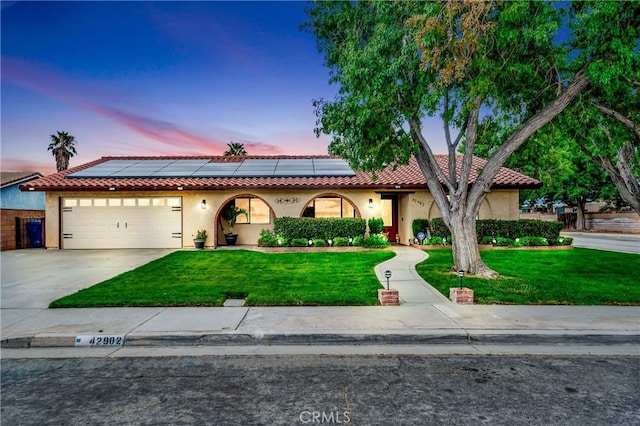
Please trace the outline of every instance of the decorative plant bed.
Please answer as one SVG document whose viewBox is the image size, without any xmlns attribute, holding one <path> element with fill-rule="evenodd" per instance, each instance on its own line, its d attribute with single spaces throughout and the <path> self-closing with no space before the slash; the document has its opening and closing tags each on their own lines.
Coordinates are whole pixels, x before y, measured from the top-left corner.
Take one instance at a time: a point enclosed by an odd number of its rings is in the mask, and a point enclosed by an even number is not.
<svg viewBox="0 0 640 426">
<path fill-rule="evenodd" d="M 257 251 L 268 253 L 302 252 L 352 252 L 373 251 L 390 250 L 392 247 L 382 248 L 368 248 L 357 246 L 342 246 L 340 247 L 254 247 L 253 249 Z"/>
<path fill-rule="evenodd" d="M 557 250 L 573 250 L 573 245 L 566 245 L 544 246 L 494 246 L 490 244 L 479 244 L 478 246 L 480 250 L 548 250 L 552 251 Z M 411 244 L 410 246 L 417 249 L 424 250 L 451 249 L 451 245 L 425 245 Z"/>
<path fill-rule="evenodd" d="M 539 250 L 543 251 L 548 250 L 546 251 L 567 250 L 573 250 L 574 246 L 572 245 L 567 245 L 545 246 L 508 246 L 504 247 L 500 246 L 493 246 L 489 245 L 487 249 L 510 250 Z"/>
<path fill-rule="evenodd" d="M 431 250 L 436 249 L 450 249 L 453 247 L 450 245 L 421 245 L 413 243 L 409 245 L 414 248 L 422 250 L 429 249 Z"/>
</svg>

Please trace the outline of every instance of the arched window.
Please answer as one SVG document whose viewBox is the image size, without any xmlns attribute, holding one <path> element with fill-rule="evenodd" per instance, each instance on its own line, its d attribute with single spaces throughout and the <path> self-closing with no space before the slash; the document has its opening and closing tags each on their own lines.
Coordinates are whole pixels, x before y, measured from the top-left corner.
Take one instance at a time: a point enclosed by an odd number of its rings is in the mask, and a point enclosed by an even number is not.
<svg viewBox="0 0 640 426">
<path fill-rule="evenodd" d="M 312 200 L 306 205 L 302 215 L 304 217 L 329 218 L 341 218 L 339 217 L 348 218 L 357 217 L 357 210 L 353 204 L 348 200 L 337 195 L 323 195 Z"/>
</svg>

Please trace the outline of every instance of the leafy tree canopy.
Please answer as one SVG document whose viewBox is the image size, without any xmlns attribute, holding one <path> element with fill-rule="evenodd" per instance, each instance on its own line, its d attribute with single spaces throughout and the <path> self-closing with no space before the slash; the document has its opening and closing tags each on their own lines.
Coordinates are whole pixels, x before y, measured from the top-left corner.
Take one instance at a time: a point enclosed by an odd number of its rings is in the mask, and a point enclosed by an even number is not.
<svg viewBox="0 0 640 426">
<path fill-rule="evenodd" d="M 444 1 L 366 2 L 315 2 L 308 10 L 309 22 L 304 26 L 315 35 L 333 82 L 341 86 L 334 100 L 316 99 L 317 132 L 331 135 L 330 153 L 344 157 L 357 169 L 378 170 L 388 165 L 404 164 L 415 156 L 446 224 L 452 232 L 455 268 L 474 273 L 494 275 L 480 260 L 474 229 L 481 202 L 490 190 L 493 179 L 508 158 L 534 134 L 558 115 L 594 81 L 605 87 L 628 73 L 638 41 L 628 30 L 637 24 L 637 4 L 630 2 L 586 2 L 566 7 L 567 3 L 516 1 L 470 2 Z M 426 116 L 441 116 L 449 154 L 448 169 L 441 168 L 436 161 L 422 123 Z M 477 141 L 485 140 L 491 127 L 501 129 L 501 136 L 490 149 L 488 161 L 475 183 L 468 184 Z M 463 155 L 456 159 L 456 151 L 463 145 Z"/>
</svg>

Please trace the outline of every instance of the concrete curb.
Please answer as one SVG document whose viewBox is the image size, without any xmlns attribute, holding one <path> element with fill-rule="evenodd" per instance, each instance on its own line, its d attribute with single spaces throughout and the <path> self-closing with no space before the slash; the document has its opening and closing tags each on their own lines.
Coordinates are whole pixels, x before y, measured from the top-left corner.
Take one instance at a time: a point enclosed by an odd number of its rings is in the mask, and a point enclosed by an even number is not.
<svg viewBox="0 0 640 426">
<path fill-rule="evenodd" d="M 140 335 L 126 337 L 124 346 L 149 347 L 200 346 L 225 346 L 298 345 L 302 346 L 321 345 L 448 345 L 456 344 L 493 345 L 640 345 L 640 333 L 611 333 L 605 334 L 596 332 L 578 333 L 569 333 L 562 331 L 549 332 L 539 331 L 505 330 L 496 333 L 458 332 L 452 331 L 415 334 L 343 334 L 335 333 L 319 334 L 263 334 L 259 335 L 245 334 L 208 334 Z M 75 347 L 75 336 L 63 335 L 49 335 L 2 339 L 1 348 Z"/>
</svg>

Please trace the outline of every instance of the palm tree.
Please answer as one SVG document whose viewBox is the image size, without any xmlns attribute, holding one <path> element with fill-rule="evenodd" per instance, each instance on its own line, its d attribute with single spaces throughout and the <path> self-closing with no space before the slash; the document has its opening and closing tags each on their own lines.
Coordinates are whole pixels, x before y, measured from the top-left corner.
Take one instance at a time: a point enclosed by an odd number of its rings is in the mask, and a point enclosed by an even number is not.
<svg viewBox="0 0 640 426">
<path fill-rule="evenodd" d="M 246 150 L 244 149 L 244 145 L 241 143 L 233 142 L 226 144 L 229 148 L 228 150 L 224 152 L 223 156 L 246 156 L 247 154 Z"/>
<path fill-rule="evenodd" d="M 63 171 L 68 169 L 70 158 L 77 153 L 75 146 L 76 142 L 74 136 L 70 135 L 66 132 L 57 131 L 57 135 L 50 135 L 51 141 L 47 149 L 53 152 L 52 153 L 56 160 L 57 172 Z"/>
</svg>

